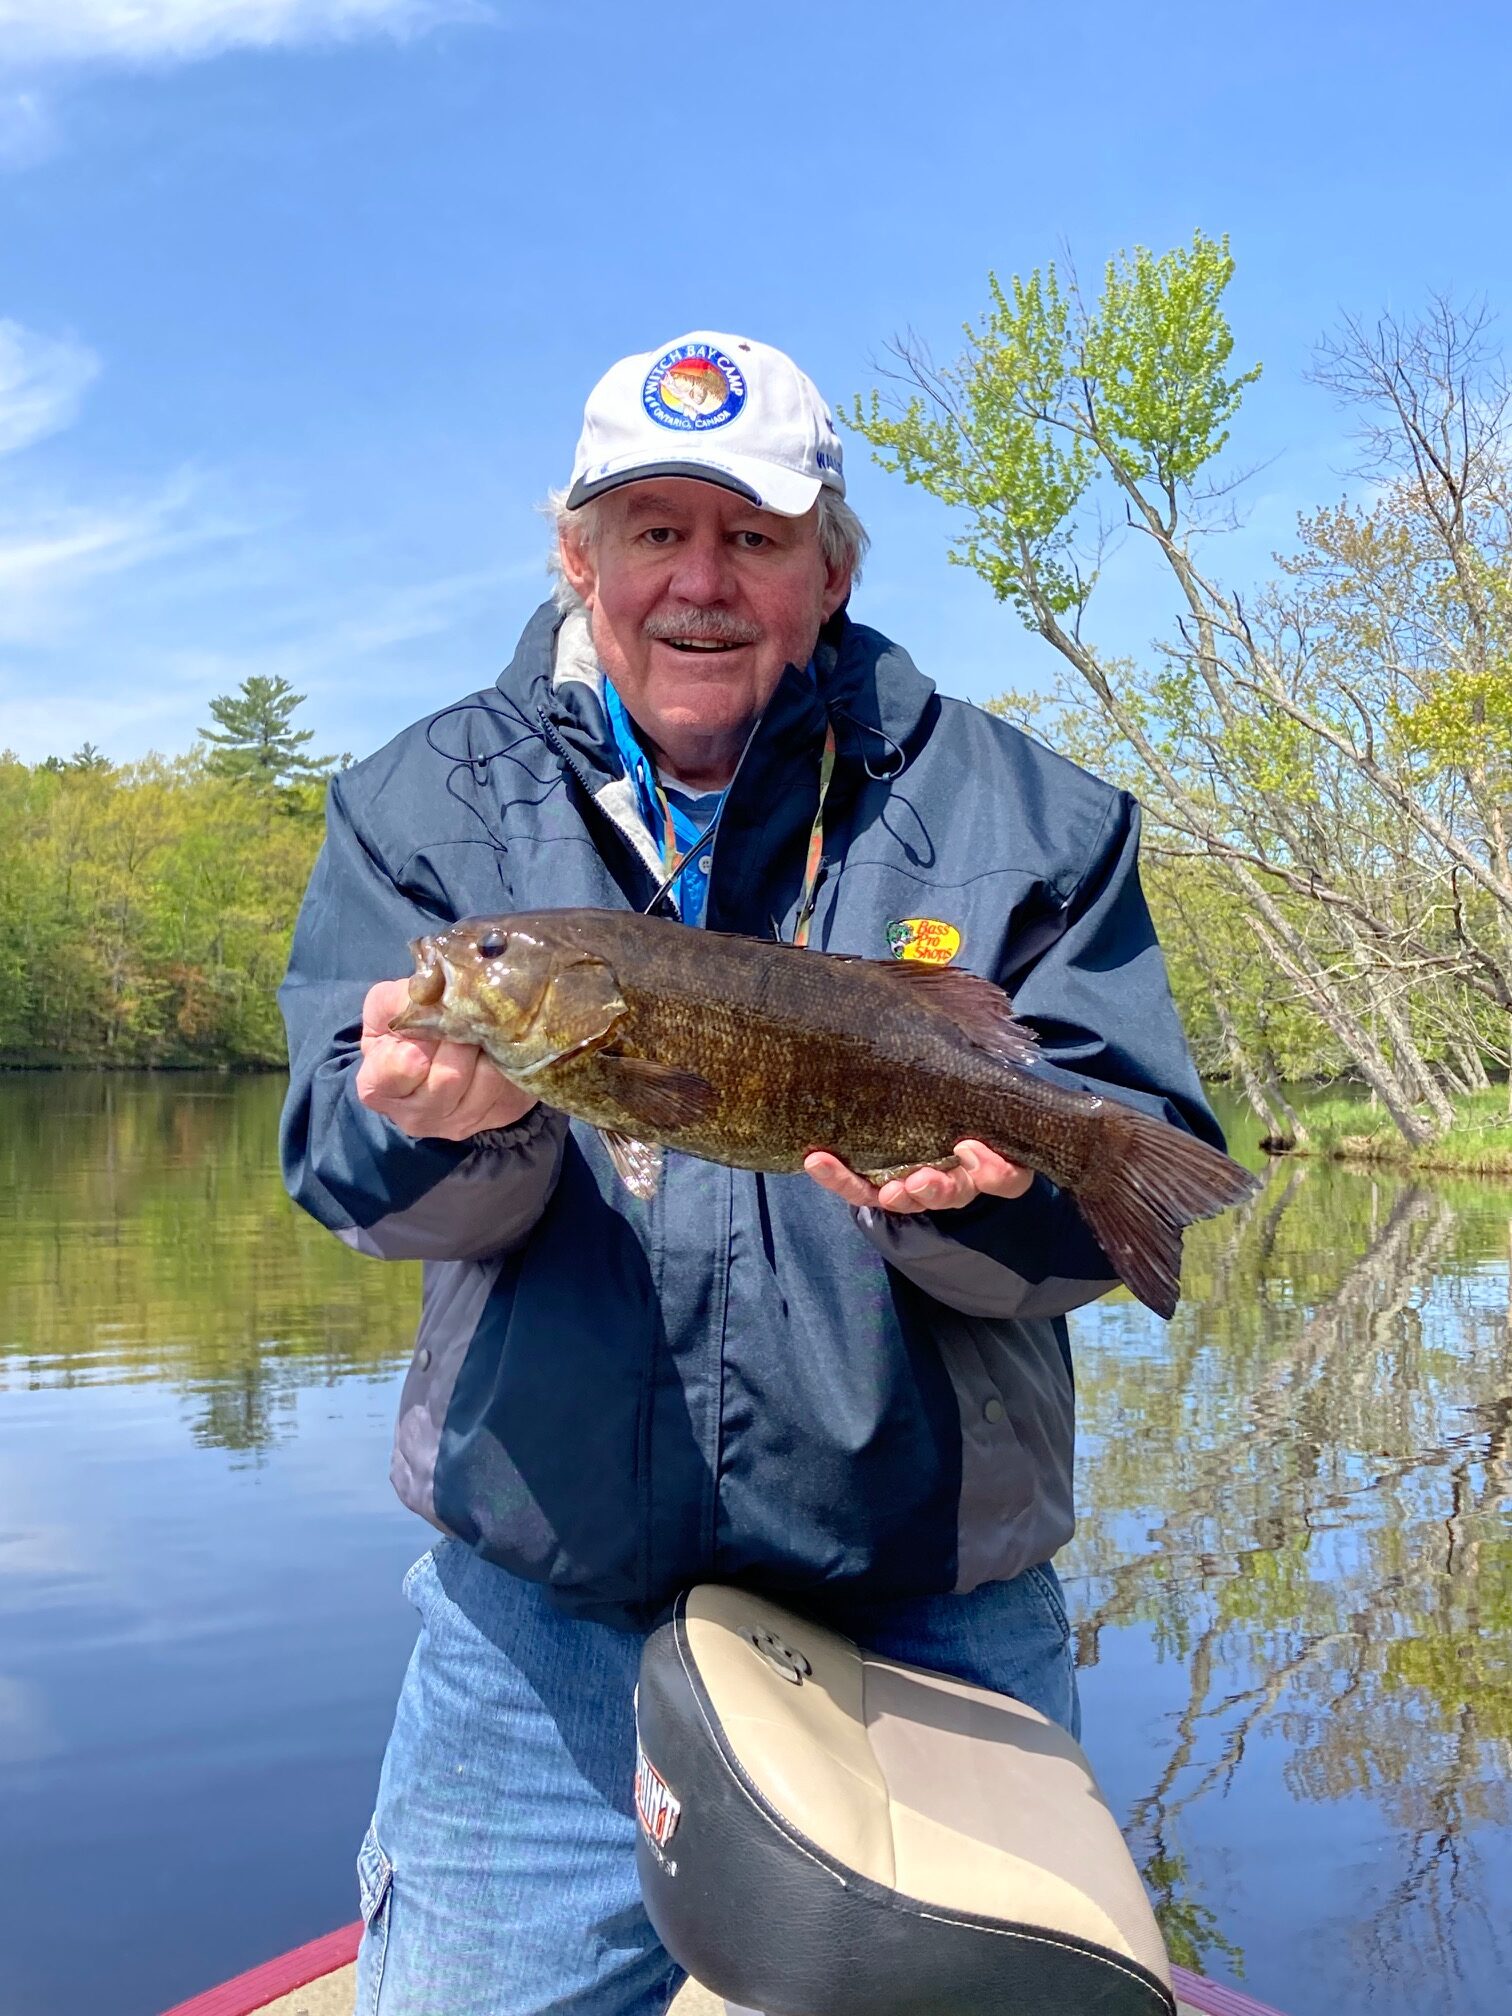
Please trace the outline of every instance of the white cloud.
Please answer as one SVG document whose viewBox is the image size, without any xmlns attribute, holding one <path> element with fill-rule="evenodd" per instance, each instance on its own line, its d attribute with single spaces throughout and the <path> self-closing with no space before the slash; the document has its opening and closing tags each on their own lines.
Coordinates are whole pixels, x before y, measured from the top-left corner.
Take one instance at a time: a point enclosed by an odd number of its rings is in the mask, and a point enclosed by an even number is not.
<svg viewBox="0 0 1512 2016">
<path fill-rule="evenodd" d="M 378 32 L 404 38 L 448 20 L 488 18 L 483 0 L 0 0 L 0 65 L 13 69 L 71 62 L 175 63 L 216 55 L 235 48 L 265 49 L 350 39 Z"/>
<path fill-rule="evenodd" d="M 262 635 L 229 648 L 181 649 L 158 654 L 166 678 L 216 693 L 239 684 L 250 675 L 281 676 L 316 692 L 328 687 L 345 691 L 359 667 L 369 683 L 379 678 L 379 662 L 396 653 L 401 677 L 406 676 L 405 646 L 446 636 L 471 614 L 494 603 L 503 587 L 522 578 L 545 577 L 543 564 L 535 556 L 527 562 L 500 563 L 426 581 L 364 590 L 359 598 L 332 597 L 313 605 L 292 594 L 277 608 Z"/>
<path fill-rule="evenodd" d="M 167 517 L 155 525 L 144 511 L 140 520 L 78 527 L 80 551 L 39 555 L 32 578 L 34 635 L 5 638 L 12 611 L 0 549 L 0 746 L 34 762 L 58 749 L 64 729 L 103 748 L 115 760 L 187 749 L 208 718 L 209 697 L 234 689 L 250 675 L 281 676 L 312 697 L 305 725 L 315 728 L 321 753 L 347 746 L 363 753 L 418 712 L 436 672 L 431 648 L 487 616 L 513 581 L 545 577 L 538 555 L 425 581 L 341 591 L 310 600 L 287 574 L 264 589 L 256 622 L 239 605 L 228 610 L 213 590 L 208 602 L 196 593 L 200 578 L 216 580 L 201 519 Z M 257 528 L 226 528 L 223 552 L 254 568 L 261 539 Z M 165 622 L 152 590 L 168 574 L 190 598 Z M 126 571 L 166 553 L 174 542 L 195 550 L 186 564 Z M 65 581 L 87 587 L 86 575 L 115 569 L 125 576 L 117 585 L 97 581 L 94 594 L 58 592 Z M 466 680 L 454 674 L 444 696 L 465 690 Z M 213 641 L 200 646 L 183 640 L 196 629 Z"/>
<path fill-rule="evenodd" d="M 190 475 L 178 475 L 142 494 L 82 500 L 54 495 L 6 467 L 0 485 L 0 641 L 27 644 L 54 640 L 74 625 L 85 606 L 82 587 L 101 576 L 121 573 L 189 545 L 201 545 L 231 529 L 209 523 L 203 509 L 190 516 L 198 486 Z M 85 393 L 100 372 L 100 359 L 76 339 L 46 336 L 12 320 L 0 319 L 0 462 L 76 422 Z"/>
<path fill-rule="evenodd" d="M 121 498 L 107 503 L 45 505 L 28 498 L 20 510 L 0 496 L 0 643 L 55 644 L 89 616 L 85 587 L 101 577 L 124 573 L 189 548 L 197 548 L 232 535 L 238 528 L 208 522 L 202 513 L 190 513 L 198 487 L 190 476 L 179 476 L 146 496 Z"/>
<path fill-rule="evenodd" d="M 0 319 L 0 457 L 73 423 L 83 394 L 99 371 L 99 360 L 91 350 L 71 339 L 43 336 L 11 320 Z"/>
<path fill-rule="evenodd" d="M 328 542 L 311 588 L 307 532 L 279 497 L 250 495 L 225 472 L 188 470 L 147 483 L 63 478 L 47 453 L 18 453 L 73 423 L 101 362 L 86 346 L 0 319 L 0 745 L 35 761 L 56 748 L 66 731 L 104 746 L 118 760 L 151 747 L 185 749 L 206 717 L 207 696 L 235 686 L 250 672 L 279 672 L 327 698 L 327 714 L 340 720 L 330 744 L 371 739 L 374 698 L 387 690 L 406 695 L 432 676 L 430 649 L 486 625 L 503 585 L 519 577 L 545 582 L 540 555 L 406 583 L 380 552 Z"/>
</svg>

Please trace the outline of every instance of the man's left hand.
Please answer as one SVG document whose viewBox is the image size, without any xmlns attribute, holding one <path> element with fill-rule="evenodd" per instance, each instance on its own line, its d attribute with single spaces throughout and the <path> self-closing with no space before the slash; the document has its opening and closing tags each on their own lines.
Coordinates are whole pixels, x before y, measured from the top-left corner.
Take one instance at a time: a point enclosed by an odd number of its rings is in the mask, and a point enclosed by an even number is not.
<svg viewBox="0 0 1512 2016">
<path fill-rule="evenodd" d="M 900 1214 L 960 1208 L 980 1195 L 1017 1199 L 1032 1186 L 1034 1172 L 1008 1161 L 979 1141 L 963 1140 L 954 1147 L 959 1166 L 947 1171 L 924 1167 L 875 1187 L 829 1153 L 815 1152 L 806 1157 L 803 1167 L 815 1182 L 853 1207 L 869 1206 Z"/>
</svg>

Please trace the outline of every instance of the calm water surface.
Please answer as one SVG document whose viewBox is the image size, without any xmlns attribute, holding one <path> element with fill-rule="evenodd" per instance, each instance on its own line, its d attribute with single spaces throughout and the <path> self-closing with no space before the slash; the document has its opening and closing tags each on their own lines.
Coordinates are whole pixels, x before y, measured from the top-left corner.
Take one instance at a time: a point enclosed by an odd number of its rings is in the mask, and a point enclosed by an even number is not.
<svg viewBox="0 0 1512 2016">
<path fill-rule="evenodd" d="M 356 1915 L 351 1867 L 413 1629 L 397 1581 L 428 1535 L 389 1495 L 386 1448 L 417 1299 L 416 1269 L 357 1260 L 284 1203 L 273 1148 L 279 1080 L 0 1077 L 0 2016 L 141 2016 Z M 1512 1188 L 1412 1185 L 1288 1163 L 1251 1209 L 1189 1239 L 1188 1299 L 1170 1327 L 1122 1296 L 1073 1318 L 1079 1363 L 1081 1532 L 1062 1564 L 1077 1625 L 1088 1749 L 1157 1901 L 1173 1956 L 1302 2016 L 1500 2016 L 1512 1976 L 1512 1336 L 1508 1278 Z"/>
</svg>

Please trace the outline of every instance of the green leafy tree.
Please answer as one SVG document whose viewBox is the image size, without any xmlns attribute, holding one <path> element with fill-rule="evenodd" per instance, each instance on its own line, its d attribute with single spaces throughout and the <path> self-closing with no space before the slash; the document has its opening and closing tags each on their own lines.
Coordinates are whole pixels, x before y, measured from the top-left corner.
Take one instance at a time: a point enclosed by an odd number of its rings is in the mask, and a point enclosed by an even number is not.
<svg viewBox="0 0 1512 2016">
<path fill-rule="evenodd" d="M 305 747 L 313 738 L 313 731 L 294 728 L 293 715 L 305 698 L 280 676 L 250 675 L 237 694 L 218 697 L 210 702 L 210 711 L 219 727 L 199 731 L 213 747 L 208 761 L 213 774 L 267 791 L 297 786 L 327 775 L 334 758 L 309 756 Z"/>
<path fill-rule="evenodd" d="M 1205 901 L 1169 910 L 1192 939 L 1186 964 L 1216 992 L 1238 969 L 1207 924 L 1226 905 L 1317 1030 L 1317 1052 L 1362 1075 L 1409 1141 L 1424 1144 L 1454 1121 L 1448 1093 L 1484 1080 L 1483 1054 L 1507 1063 L 1512 1036 L 1512 704 L 1507 698 L 1512 402 L 1477 321 L 1438 303 L 1419 326 L 1348 324 L 1318 372 L 1361 416 L 1376 493 L 1371 509 L 1313 513 L 1281 581 L 1252 597 L 1216 579 L 1208 557 L 1234 482 L 1217 471 L 1239 403 L 1260 369 L 1236 370 L 1223 299 L 1234 269 L 1226 244 L 1198 234 L 1186 248 L 1114 259 L 1095 302 L 1052 268 L 1005 287 L 990 277 L 990 304 L 956 363 L 939 367 L 915 338 L 895 345 L 894 390 L 855 402 L 850 418 L 882 463 L 963 514 L 951 558 L 979 573 L 1061 657 L 1050 716 L 1144 800 L 1153 847 L 1189 879 L 1202 872 Z M 1094 641 L 1089 608 L 1111 541 L 1127 537 L 1164 572 L 1174 622 L 1141 663 L 1109 656 Z M 1216 1032 L 1252 1098 L 1269 1074 L 1240 1015 Z"/>
<path fill-rule="evenodd" d="M 316 820 L 271 815 L 268 796 L 211 772 L 201 754 L 113 767 L 29 766 L 0 753 L 0 1064 L 282 1064 L 285 1050 L 275 996 L 300 898 L 319 842 Z"/>
</svg>

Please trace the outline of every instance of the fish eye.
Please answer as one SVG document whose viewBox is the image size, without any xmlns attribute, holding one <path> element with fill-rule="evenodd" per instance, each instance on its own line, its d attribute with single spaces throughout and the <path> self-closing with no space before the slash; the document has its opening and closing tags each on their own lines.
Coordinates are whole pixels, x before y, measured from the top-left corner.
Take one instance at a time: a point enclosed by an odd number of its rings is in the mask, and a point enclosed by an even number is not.
<svg viewBox="0 0 1512 2016">
<path fill-rule="evenodd" d="M 489 959 L 497 957 L 504 953 L 508 944 L 508 934 L 501 929 L 491 928 L 480 936 L 476 942 L 476 948 L 479 956 Z"/>
</svg>

